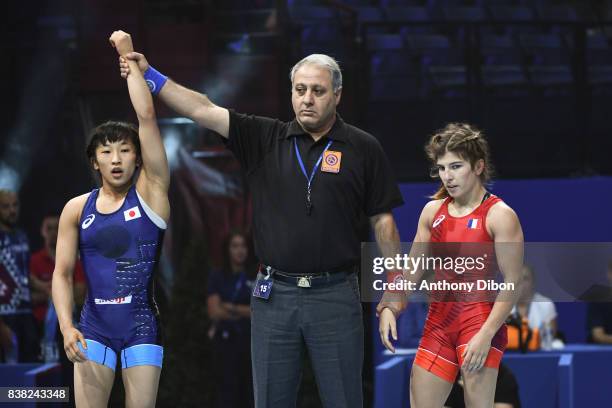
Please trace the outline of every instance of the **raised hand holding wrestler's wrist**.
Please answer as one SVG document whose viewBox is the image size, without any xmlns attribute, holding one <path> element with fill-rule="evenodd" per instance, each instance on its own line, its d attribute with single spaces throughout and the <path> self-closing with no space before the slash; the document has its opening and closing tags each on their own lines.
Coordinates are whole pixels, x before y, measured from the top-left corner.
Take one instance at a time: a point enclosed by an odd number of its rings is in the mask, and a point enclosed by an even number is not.
<svg viewBox="0 0 612 408">
<path fill-rule="evenodd" d="M 144 76 L 150 66 L 146 58 L 143 54 L 136 52 L 130 52 L 126 54 L 119 56 L 119 62 L 120 74 L 123 78 L 127 78 L 130 72 L 128 61 L 133 61 L 137 63 L 139 69 Z"/>
</svg>

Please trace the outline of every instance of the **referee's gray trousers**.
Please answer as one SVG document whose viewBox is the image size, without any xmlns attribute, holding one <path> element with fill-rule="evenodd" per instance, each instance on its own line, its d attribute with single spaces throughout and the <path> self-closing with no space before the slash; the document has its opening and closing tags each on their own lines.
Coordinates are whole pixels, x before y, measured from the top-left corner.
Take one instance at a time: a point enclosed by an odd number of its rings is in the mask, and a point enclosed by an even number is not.
<svg viewBox="0 0 612 408">
<path fill-rule="evenodd" d="M 322 403 L 324 408 L 362 408 L 363 323 L 357 276 L 354 272 L 344 280 L 324 287 L 304 288 L 275 280 L 269 299 L 265 300 L 255 297 L 251 298 L 251 344 L 255 408 L 295 408 L 302 371 L 303 353 L 308 352 Z"/>
</svg>

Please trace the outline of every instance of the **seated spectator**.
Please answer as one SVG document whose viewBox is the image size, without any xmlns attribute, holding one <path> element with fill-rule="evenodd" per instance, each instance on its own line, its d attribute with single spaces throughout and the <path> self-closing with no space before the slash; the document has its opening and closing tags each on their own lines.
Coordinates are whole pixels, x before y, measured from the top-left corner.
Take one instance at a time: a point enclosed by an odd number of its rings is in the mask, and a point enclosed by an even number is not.
<svg viewBox="0 0 612 408">
<path fill-rule="evenodd" d="M 17 227 L 20 205 L 18 196 L 16 192 L 7 190 L 0 190 L 0 347 L 0 361 L 9 363 L 24 362 L 36 362 L 39 354 L 38 340 L 35 321 L 32 314 L 29 284 L 29 264 L 30 252 L 28 240 L 24 232 Z"/>
<path fill-rule="evenodd" d="M 32 254 L 30 261 L 30 281 L 32 297 L 33 313 L 36 319 L 41 339 L 41 350 L 42 360 L 46 362 L 54 362 L 59 361 L 61 365 L 62 382 L 70 387 L 70 406 L 74 406 L 73 372 L 74 368 L 63 351 L 63 338 L 59 329 L 59 324 L 51 298 L 51 285 L 55 264 L 56 246 L 58 233 L 59 217 L 55 215 L 48 215 L 42 220 L 41 232 L 44 242 L 43 248 Z M 75 303 L 75 320 L 84 301 L 86 290 L 85 277 L 81 262 L 77 260 L 75 264 L 73 287 Z"/>
<path fill-rule="evenodd" d="M 520 294 L 517 304 L 510 313 L 522 320 L 527 320 L 529 328 L 538 333 L 539 339 L 543 340 L 543 330 L 549 330 L 550 339 L 548 339 L 551 343 L 542 345 L 545 348 L 551 348 L 553 339 L 557 336 L 557 314 L 555 304 L 548 298 L 535 291 L 535 278 L 533 269 L 529 266 L 525 265 L 523 268 L 523 276 L 519 286 Z M 556 347 L 562 347 L 563 343 L 557 343 Z"/>
<path fill-rule="evenodd" d="M 33 310 L 33 313 L 42 334 L 42 327 L 46 317 L 50 299 L 51 289 L 51 282 L 55 264 L 55 252 L 57 240 L 59 217 L 55 215 L 49 215 L 44 218 L 41 227 L 41 235 L 44 241 L 44 246 L 38 251 L 32 254 L 30 261 L 30 280 Z M 80 261 L 77 261 L 75 265 L 74 283 L 75 301 L 77 307 L 82 306 L 86 290 L 84 273 Z"/>
<path fill-rule="evenodd" d="M 609 285 L 607 297 L 601 296 L 599 298 L 600 302 L 593 302 L 589 303 L 587 311 L 587 316 L 588 338 L 589 342 L 601 344 L 612 344 L 612 260 L 608 263 L 607 274 L 607 278 L 609 282 Z"/>
<path fill-rule="evenodd" d="M 255 267 L 249 263 L 249 248 L 247 236 L 239 231 L 230 233 L 223 246 L 223 265 L 221 270 L 211 272 L 208 283 L 208 296 L 207 303 L 209 316 L 213 323 L 209 331 L 209 336 L 212 341 L 214 373 L 218 376 L 216 380 L 216 408 L 253 407 L 253 397 L 251 371 L 250 344 L 250 299 L 255 276 Z"/>
</svg>

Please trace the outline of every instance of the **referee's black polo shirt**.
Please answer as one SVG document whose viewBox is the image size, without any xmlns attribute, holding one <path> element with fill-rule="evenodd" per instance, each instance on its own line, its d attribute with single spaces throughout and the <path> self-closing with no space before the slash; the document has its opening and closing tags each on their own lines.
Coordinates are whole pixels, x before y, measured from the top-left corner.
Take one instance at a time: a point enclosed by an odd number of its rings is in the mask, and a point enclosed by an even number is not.
<svg viewBox="0 0 612 408">
<path fill-rule="evenodd" d="M 293 273 L 315 274 L 350 266 L 359 262 L 360 256 L 359 222 L 364 215 L 373 216 L 404 204 L 388 161 L 378 141 L 371 135 L 353 126 L 344 123 L 339 116 L 329 133 L 316 142 L 301 127 L 296 120 L 287 123 L 276 119 L 240 114 L 230 110 L 230 126 L 227 146 L 235 155 L 246 172 L 253 201 L 253 230 L 256 253 L 261 262 L 281 270 Z M 331 140 L 329 151 L 341 153 L 339 173 L 323 172 L 320 165 L 311 184 L 312 211 L 308 216 L 306 202 L 307 180 L 300 167 L 294 147 L 295 138 L 308 175 L 327 144 Z"/>
</svg>

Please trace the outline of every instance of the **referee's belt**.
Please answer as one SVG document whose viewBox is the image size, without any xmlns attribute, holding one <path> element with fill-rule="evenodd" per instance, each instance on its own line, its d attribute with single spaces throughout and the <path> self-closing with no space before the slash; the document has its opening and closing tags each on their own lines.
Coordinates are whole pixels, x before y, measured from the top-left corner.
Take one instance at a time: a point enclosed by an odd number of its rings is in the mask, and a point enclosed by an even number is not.
<svg viewBox="0 0 612 408">
<path fill-rule="evenodd" d="M 269 275 L 275 280 L 299 287 L 304 288 L 313 288 L 329 286 L 344 281 L 356 271 L 356 266 L 355 266 L 333 271 L 328 271 L 317 274 L 293 274 L 279 270 L 273 267 L 262 264 L 261 267 L 260 272 L 265 275 Z"/>
</svg>

